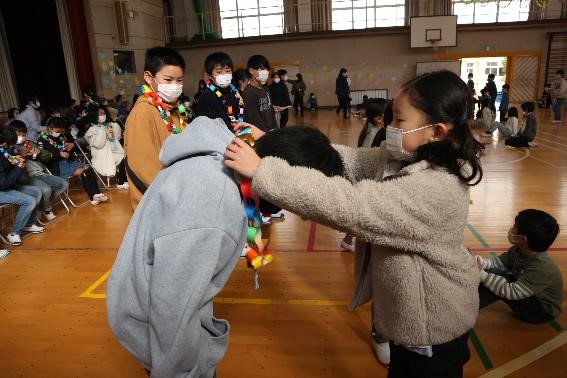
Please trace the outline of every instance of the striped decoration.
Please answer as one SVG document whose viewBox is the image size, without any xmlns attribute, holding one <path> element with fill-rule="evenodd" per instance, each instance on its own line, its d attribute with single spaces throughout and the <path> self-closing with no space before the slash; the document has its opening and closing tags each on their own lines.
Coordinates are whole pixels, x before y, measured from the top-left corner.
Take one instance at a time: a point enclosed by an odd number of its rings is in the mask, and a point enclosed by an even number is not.
<svg viewBox="0 0 567 378">
<path fill-rule="evenodd" d="M 534 101 L 537 96 L 537 87 L 538 57 L 530 56 L 526 57 L 512 57 L 511 90 L 510 103 L 520 103 L 528 101 Z"/>
</svg>

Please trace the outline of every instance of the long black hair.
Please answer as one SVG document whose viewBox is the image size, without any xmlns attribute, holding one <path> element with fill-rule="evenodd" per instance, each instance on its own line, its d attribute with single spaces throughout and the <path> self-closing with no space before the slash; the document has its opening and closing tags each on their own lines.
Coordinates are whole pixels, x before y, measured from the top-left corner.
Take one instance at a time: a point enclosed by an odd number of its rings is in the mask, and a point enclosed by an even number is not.
<svg viewBox="0 0 567 378">
<path fill-rule="evenodd" d="M 341 68 L 337 77 L 337 79 L 342 77 L 343 73 L 349 72 L 348 71 L 347 69 L 343 67 L 344 68 Z"/>
<path fill-rule="evenodd" d="M 480 159 L 484 146 L 474 138 L 468 126 L 467 111 L 467 104 L 470 100 L 466 83 L 459 78 L 455 73 L 446 70 L 442 70 L 423 74 L 411 80 L 403 86 L 400 93 L 407 93 L 411 104 L 425 114 L 428 124 L 441 123 L 447 123 L 453 126 L 449 131 L 446 140 L 428 143 L 420 146 L 416 152 L 416 161 L 425 160 L 436 166 L 443 167 L 456 176 L 466 185 L 473 186 L 481 181 L 483 174 Z"/>
</svg>

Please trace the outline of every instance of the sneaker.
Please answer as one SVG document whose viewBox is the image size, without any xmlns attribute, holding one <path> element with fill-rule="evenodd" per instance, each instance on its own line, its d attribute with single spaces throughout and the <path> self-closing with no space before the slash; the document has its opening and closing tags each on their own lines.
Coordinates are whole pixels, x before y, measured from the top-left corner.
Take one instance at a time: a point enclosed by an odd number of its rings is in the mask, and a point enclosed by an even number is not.
<svg viewBox="0 0 567 378">
<path fill-rule="evenodd" d="M 46 231 L 44 227 L 39 226 L 35 224 L 32 224 L 32 225 L 24 227 L 22 230 L 23 231 L 33 233 L 42 233 Z"/>
<path fill-rule="evenodd" d="M 10 252 L 8 249 L 1 249 L 0 252 L 0 260 L 6 257 Z"/>
<path fill-rule="evenodd" d="M 354 253 L 355 249 L 353 244 L 349 243 L 344 239 L 343 238 L 340 245 L 344 250 L 349 251 Z"/>
<path fill-rule="evenodd" d="M 372 337 L 372 346 L 374 350 L 376 356 L 380 363 L 384 364 L 385 365 L 389 365 L 390 361 L 390 353 L 389 342 L 377 343 Z"/>
<path fill-rule="evenodd" d="M 51 221 L 55 219 L 57 217 L 52 213 L 54 212 L 51 211 L 47 212 L 43 212 L 42 211 L 43 215 L 47 221 Z"/>
<path fill-rule="evenodd" d="M 95 206 L 99 204 L 100 204 L 101 201 L 99 200 L 94 199 L 90 201 L 91 205 Z"/>
<path fill-rule="evenodd" d="M 10 244 L 16 246 L 18 246 L 22 244 L 22 243 L 21 239 L 19 235 L 10 233 L 10 234 L 7 235 L 7 239 Z"/>
<path fill-rule="evenodd" d="M 94 201 L 104 202 L 108 201 L 108 197 L 104 194 L 102 193 L 98 193 L 93 196 L 93 201 L 92 199 L 91 203 Z"/>
<path fill-rule="evenodd" d="M 116 185 L 117 189 L 122 190 L 128 190 L 129 188 L 129 184 L 126 182 L 122 184 L 118 184 Z"/>
</svg>

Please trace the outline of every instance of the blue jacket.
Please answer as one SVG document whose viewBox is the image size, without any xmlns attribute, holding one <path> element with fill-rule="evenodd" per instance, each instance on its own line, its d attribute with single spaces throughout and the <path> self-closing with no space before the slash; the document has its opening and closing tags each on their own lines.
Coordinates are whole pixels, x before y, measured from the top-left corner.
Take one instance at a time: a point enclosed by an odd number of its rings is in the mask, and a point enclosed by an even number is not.
<svg viewBox="0 0 567 378">
<path fill-rule="evenodd" d="M 2 155 L 0 158 L 0 190 L 5 190 L 12 189 L 16 183 L 18 179 L 24 171 L 24 169 L 18 167 L 13 165 Z"/>
</svg>

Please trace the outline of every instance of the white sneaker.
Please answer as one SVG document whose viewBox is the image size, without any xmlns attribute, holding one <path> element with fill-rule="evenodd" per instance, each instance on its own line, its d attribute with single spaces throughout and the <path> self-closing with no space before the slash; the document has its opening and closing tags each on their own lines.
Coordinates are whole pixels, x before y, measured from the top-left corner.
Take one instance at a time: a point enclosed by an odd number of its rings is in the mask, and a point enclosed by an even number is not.
<svg viewBox="0 0 567 378">
<path fill-rule="evenodd" d="M 118 184 L 116 185 L 117 189 L 122 190 L 128 190 L 129 188 L 129 184 L 126 182 L 122 184 Z"/>
<path fill-rule="evenodd" d="M 41 233 L 45 232 L 45 228 L 37 225 L 36 224 L 32 224 L 32 225 L 24 227 L 22 230 L 23 231 L 33 233 Z"/>
<path fill-rule="evenodd" d="M 100 202 L 104 202 L 108 201 L 108 197 L 104 194 L 100 193 L 93 195 L 93 200 L 92 199 L 91 203 L 94 201 L 98 201 L 100 204 Z"/>
<path fill-rule="evenodd" d="M 0 260 L 6 257 L 10 252 L 8 249 L 1 249 L 0 252 Z"/>
<path fill-rule="evenodd" d="M 385 365 L 389 365 L 390 361 L 390 353 L 389 342 L 379 343 L 377 343 L 372 337 L 372 346 L 375 352 L 375 354 L 380 363 L 384 364 Z"/>
<path fill-rule="evenodd" d="M 354 253 L 355 249 L 353 244 L 349 243 L 345 240 L 343 239 L 341 242 L 340 246 L 345 250 L 349 251 Z"/>
<path fill-rule="evenodd" d="M 19 235 L 10 233 L 10 234 L 7 235 L 7 239 L 8 241 L 11 245 L 18 246 L 22 244 L 22 241 Z"/>
<path fill-rule="evenodd" d="M 54 212 L 51 211 L 47 212 L 43 212 L 42 211 L 43 215 L 47 221 L 51 221 L 55 219 L 57 217 L 52 213 Z"/>
</svg>

